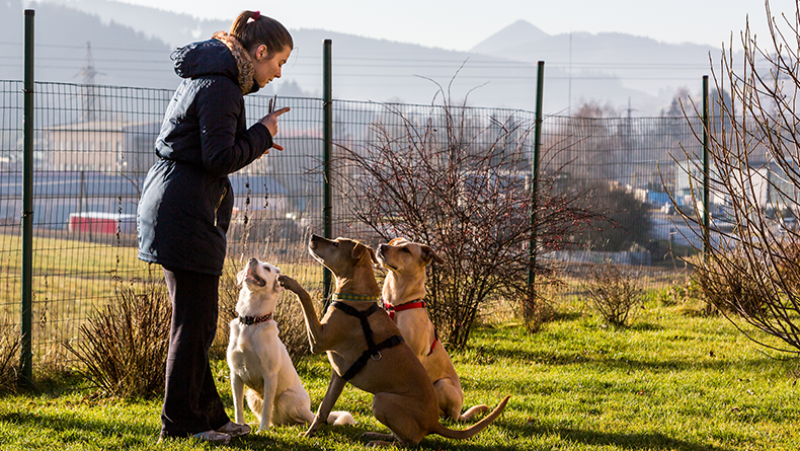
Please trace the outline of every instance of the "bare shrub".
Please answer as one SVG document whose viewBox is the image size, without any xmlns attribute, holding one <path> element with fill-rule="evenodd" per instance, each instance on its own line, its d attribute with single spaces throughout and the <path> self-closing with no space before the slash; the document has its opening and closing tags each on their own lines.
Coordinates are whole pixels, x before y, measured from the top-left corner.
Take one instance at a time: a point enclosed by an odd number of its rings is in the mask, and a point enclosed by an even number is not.
<svg viewBox="0 0 800 451">
<path fill-rule="evenodd" d="M 640 277 L 637 271 L 633 270 L 621 269 L 618 265 L 610 264 L 596 265 L 590 270 L 589 282 L 584 285 L 594 308 L 606 321 L 615 326 L 622 327 L 627 327 L 636 309 L 643 306 L 645 298 L 645 293 L 639 282 Z"/>
<path fill-rule="evenodd" d="M 66 342 L 64 347 L 84 365 L 76 370 L 106 395 L 127 398 L 145 397 L 149 398 L 163 392 L 170 325 L 171 305 L 166 286 L 162 281 L 149 280 L 142 283 L 131 282 L 118 288 L 116 298 L 110 305 L 95 310 L 81 327 L 82 340 L 77 343 Z"/>
<path fill-rule="evenodd" d="M 0 393 L 14 391 L 17 379 L 16 363 L 19 357 L 18 353 L 20 344 L 18 331 L 11 323 L 5 315 L 0 317 Z"/>
<path fill-rule="evenodd" d="M 677 307 L 679 312 L 686 316 L 696 316 L 705 317 L 718 314 L 719 310 L 705 296 L 701 283 L 698 279 L 698 275 L 696 272 L 683 284 L 672 285 L 668 290 L 665 297 L 661 299 L 663 305 Z"/>
<path fill-rule="evenodd" d="M 703 296 L 709 306 L 715 310 L 726 314 L 747 317 L 763 315 L 769 301 L 775 300 L 778 295 L 774 290 L 772 283 L 759 281 L 752 276 L 756 274 L 765 274 L 770 270 L 759 262 L 754 262 L 761 268 L 753 268 L 748 260 L 734 252 L 718 252 L 708 255 L 706 261 L 695 265 L 695 271 L 692 277 L 702 291 Z"/>
<path fill-rule="evenodd" d="M 441 87 L 442 105 L 432 104 L 427 112 L 395 105 L 386 105 L 386 112 L 372 122 L 368 140 L 351 149 L 343 146 L 335 162 L 339 192 L 347 194 L 339 202 L 352 216 L 352 222 L 366 226 L 377 240 L 387 241 L 399 236 L 429 245 L 438 251 L 445 263 L 430 266 L 427 303 L 432 319 L 446 342 L 455 347 L 465 347 L 473 324 L 484 305 L 500 299 L 524 305 L 523 318 L 527 324 L 535 322 L 537 298 L 532 294 L 526 277 L 531 269 L 541 274 L 545 268 L 531 258 L 529 244 L 534 230 L 538 238 L 535 254 L 551 250 L 567 241 L 594 213 L 573 206 L 582 193 L 555 189 L 559 168 L 542 169 L 537 201 L 531 200 L 531 123 L 517 112 L 500 112 L 489 119 L 464 104 L 454 105 Z M 546 156 L 542 161 L 554 161 Z"/>
<path fill-rule="evenodd" d="M 281 339 L 294 362 L 300 358 L 310 354 L 310 346 L 307 334 L 304 316 L 299 303 L 292 300 L 288 294 L 284 293 L 276 308 L 275 319 L 278 324 Z M 317 311 L 321 311 L 321 302 L 317 306 Z"/>
<path fill-rule="evenodd" d="M 239 290 L 236 281 L 236 276 L 237 270 L 226 265 L 220 278 L 219 293 L 219 313 L 217 325 L 217 331 L 215 337 L 210 353 L 219 358 L 224 358 L 227 347 L 230 333 L 230 322 L 237 317 L 236 309 L 236 304 L 238 300 Z"/>
<path fill-rule="evenodd" d="M 708 138 L 709 178 L 709 200 L 718 200 L 711 212 L 719 213 L 712 220 L 708 230 L 704 231 L 700 189 L 693 189 L 695 209 L 680 213 L 704 244 L 705 257 L 694 263 L 697 280 L 709 302 L 752 340 L 767 348 L 800 355 L 800 267 L 797 262 L 800 237 L 796 223 L 800 210 L 800 116 L 797 109 L 800 80 L 800 51 L 797 44 L 800 33 L 800 2 L 796 6 L 796 14 L 775 19 L 766 4 L 769 34 L 757 43 L 748 26 L 741 35 L 742 52 L 723 51 L 719 71 L 714 71 L 715 91 L 729 96 L 718 94 L 710 98 L 711 119 L 708 128 L 695 129 L 698 140 L 705 134 Z M 688 152 L 684 170 L 695 188 L 703 186 L 701 158 Z M 770 344 L 757 334 L 741 326 L 746 323 L 780 340 L 787 346 Z"/>
</svg>

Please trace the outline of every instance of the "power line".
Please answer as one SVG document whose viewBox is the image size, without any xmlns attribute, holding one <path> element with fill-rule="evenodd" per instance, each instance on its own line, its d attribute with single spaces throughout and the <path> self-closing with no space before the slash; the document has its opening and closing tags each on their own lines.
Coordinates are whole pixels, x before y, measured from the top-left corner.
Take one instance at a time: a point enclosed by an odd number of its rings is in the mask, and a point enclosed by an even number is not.
<svg viewBox="0 0 800 451">
<path fill-rule="evenodd" d="M 95 50 L 121 51 L 136 52 L 165 53 L 170 53 L 175 49 L 154 50 L 149 49 L 114 47 L 95 47 Z M 37 43 L 36 47 L 53 48 L 60 48 L 83 49 L 85 48 L 82 46 L 76 45 L 54 44 Z M 0 45 L 5 45 L 16 46 L 23 49 L 23 43 L 21 42 L 0 41 Z"/>
<path fill-rule="evenodd" d="M 705 66 L 691 66 L 687 65 L 680 67 L 668 65 L 658 66 L 644 65 L 622 65 L 614 66 L 605 64 L 601 65 L 585 64 L 587 65 L 573 65 L 573 69 L 625 69 L 633 71 L 649 71 L 653 70 L 664 71 L 674 71 L 690 69 L 709 69 Z M 166 65 L 169 60 L 151 60 L 94 58 L 97 63 L 120 64 L 151 64 Z M 334 70 L 345 68 L 361 68 L 365 67 L 380 68 L 410 67 L 409 65 L 373 64 L 367 63 L 363 64 L 334 64 Z M 58 57 L 47 57 L 37 56 L 36 59 L 40 61 L 76 61 L 76 58 Z M 485 69 L 508 69 L 506 67 L 491 65 L 477 65 L 465 67 L 464 70 Z M 443 64 L 433 65 L 429 64 L 414 65 L 412 69 L 422 69 L 456 67 Z M 310 68 L 318 67 L 317 63 L 305 62 L 294 65 L 297 67 Z M 23 60 L 21 56 L 6 55 L 0 57 L 5 60 Z M 533 70 L 535 66 L 525 65 L 519 65 L 518 69 Z M 555 65 L 550 67 L 561 69 L 569 69 L 566 67 Z M 764 70 L 768 69 L 765 65 Z"/>
</svg>

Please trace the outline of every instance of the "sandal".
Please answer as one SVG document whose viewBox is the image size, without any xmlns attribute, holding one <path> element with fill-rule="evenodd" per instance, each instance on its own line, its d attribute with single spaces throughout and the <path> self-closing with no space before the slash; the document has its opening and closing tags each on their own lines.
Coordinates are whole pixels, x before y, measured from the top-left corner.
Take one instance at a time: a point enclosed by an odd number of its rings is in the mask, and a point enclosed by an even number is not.
<svg viewBox="0 0 800 451">
<path fill-rule="evenodd" d="M 251 427 L 246 424 L 238 424 L 230 421 L 222 427 L 216 430 L 216 432 L 223 433 L 228 435 L 232 438 L 243 436 L 249 434 L 251 431 Z"/>
<path fill-rule="evenodd" d="M 205 441 L 214 444 L 227 444 L 230 442 L 231 436 L 225 433 L 218 432 L 213 430 L 209 430 L 204 432 L 192 435 L 192 438 L 202 441 Z"/>
</svg>

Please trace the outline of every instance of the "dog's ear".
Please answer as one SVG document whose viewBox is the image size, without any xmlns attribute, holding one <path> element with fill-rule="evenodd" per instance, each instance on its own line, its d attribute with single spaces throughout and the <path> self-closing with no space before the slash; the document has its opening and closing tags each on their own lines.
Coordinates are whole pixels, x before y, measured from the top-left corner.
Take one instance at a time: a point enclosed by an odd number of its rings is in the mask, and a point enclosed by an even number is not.
<svg viewBox="0 0 800 451">
<path fill-rule="evenodd" d="M 364 243 L 357 242 L 353 248 L 351 252 L 351 257 L 356 260 L 360 260 L 363 256 L 365 252 L 369 253 L 370 258 L 375 264 L 379 264 L 374 250 L 370 247 L 363 244 Z"/>
<path fill-rule="evenodd" d="M 373 263 L 376 265 L 380 266 L 380 263 L 377 258 L 375 251 L 371 247 L 367 247 L 365 246 L 370 255 L 370 257 Z"/>
<path fill-rule="evenodd" d="M 245 267 L 237 273 L 236 278 L 237 288 L 240 289 L 242 288 L 243 284 L 247 274 L 247 268 Z"/>
<path fill-rule="evenodd" d="M 421 256 L 426 265 L 431 263 L 433 261 L 441 265 L 445 261 L 440 257 L 438 255 L 432 248 L 426 245 L 421 245 Z"/>
</svg>

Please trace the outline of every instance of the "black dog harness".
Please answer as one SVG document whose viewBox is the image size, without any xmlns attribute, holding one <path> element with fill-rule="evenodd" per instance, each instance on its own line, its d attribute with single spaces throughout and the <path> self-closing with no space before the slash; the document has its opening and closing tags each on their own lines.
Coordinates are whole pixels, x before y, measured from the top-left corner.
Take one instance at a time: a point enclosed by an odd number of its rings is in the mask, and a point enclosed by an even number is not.
<svg viewBox="0 0 800 451">
<path fill-rule="evenodd" d="M 341 377 L 346 380 L 353 378 L 368 362 L 370 358 L 375 361 L 379 361 L 382 357 L 380 351 L 400 344 L 404 342 L 402 335 L 395 335 L 375 345 L 373 332 L 368 323 L 368 317 L 377 311 L 381 310 L 377 303 L 373 303 L 370 308 L 360 311 L 342 302 L 337 301 L 333 301 L 330 305 L 351 316 L 357 317 L 360 321 L 367 343 L 368 348 L 362 354 Z"/>
</svg>

